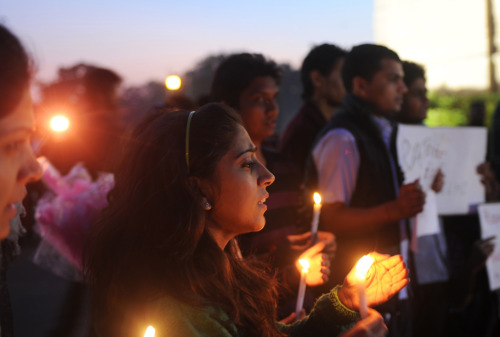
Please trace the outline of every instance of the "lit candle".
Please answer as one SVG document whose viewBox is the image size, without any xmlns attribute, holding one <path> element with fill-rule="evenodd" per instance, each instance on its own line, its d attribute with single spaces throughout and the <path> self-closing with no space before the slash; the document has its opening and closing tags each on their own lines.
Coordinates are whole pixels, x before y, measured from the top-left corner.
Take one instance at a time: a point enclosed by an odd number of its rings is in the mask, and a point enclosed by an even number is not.
<svg viewBox="0 0 500 337">
<path fill-rule="evenodd" d="M 319 220 L 321 208 L 321 198 L 320 194 L 316 192 L 315 194 L 314 192 L 314 206 L 313 217 L 311 227 L 311 245 L 315 244 L 317 240 L 317 236 Z"/>
<path fill-rule="evenodd" d="M 358 292 L 360 313 L 362 318 L 366 318 L 368 315 L 368 309 L 365 291 L 365 285 L 364 285 L 366 278 L 367 273 L 374 261 L 374 258 L 368 254 L 362 257 L 358 262 L 356 266 L 355 273 L 357 280 L 357 288 Z"/>
<path fill-rule="evenodd" d="M 299 263 L 302 267 L 300 282 L 296 305 L 296 318 L 298 318 L 303 307 L 306 285 L 306 277 L 308 272 L 309 266 L 309 261 L 306 259 L 301 259 L 300 258 Z"/>
<path fill-rule="evenodd" d="M 144 335 L 144 337 L 155 337 L 155 331 L 154 327 L 150 326 L 148 326 Z"/>
</svg>

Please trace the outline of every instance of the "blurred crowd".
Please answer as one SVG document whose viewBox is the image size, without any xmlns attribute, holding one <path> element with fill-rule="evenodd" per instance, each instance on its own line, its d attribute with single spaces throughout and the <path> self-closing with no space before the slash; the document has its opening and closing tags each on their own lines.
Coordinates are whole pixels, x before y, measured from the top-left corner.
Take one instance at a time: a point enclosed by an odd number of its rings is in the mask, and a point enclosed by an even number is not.
<svg viewBox="0 0 500 337">
<path fill-rule="evenodd" d="M 9 199 L 24 214 L 11 220 L 11 235 L 1 241 L 0 286 L 0 336 L 17 336 L 15 323 L 25 324 L 22 310 L 11 310 L 31 303 L 10 304 L 7 284 L 8 270 L 26 245 L 36 243 L 35 263 L 66 281 L 70 290 L 58 309 L 65 313 L 57 329 L 41 332 L 37 336 L 100 336 L 98 327 L 122 320 L 128 316 L 111 316 L 106 308 L 133 306 L 139 310 L 139 302 L 122 302 L 112 285 L 108 285 L 109 297 L 97 301 L 89 295 L 96 284 L 96 294 L 106 296 L 96 272 L 104 269 L 96 261 L 103 247 L 87 242 L 97 235 L 92 228 L 105 223 L 98 221 L 108 201 L 122 200 L 118 193 L 141 196 L 142 188 L 123 189 L 125 178 L 134 176 L 135 163 L 124 159 L 129 153 L 126 149 L 136 146 L 141 123 L 177 111 L 201 111 L 188 115 L 194 123 L 210 103 L 220 103 L 235 110 L 251 142 L 254 159 L 247 164 L 251 170 L 268 170 L 274 178 L 266 177 L 265 227 L 238 233 L 235 246 L 229 244 L 225 250 L 235 249 L 240 259 L 262 263 L 267 273 L 279 281 L 276 320 L 290 325 L 312 317 L 322 297 L 338 284 L 346 284 L 350 270 L 361 256 L 376 251 L 382 254 L 401 255 L 409 274 L 410 283 L 392 297 L 373 303 L 376 311 L 349 326 L 354 330 L 338 331 L 345 336 L 500 336 L 500 291 L 490 289 L 485 262 L 493 254 L 495 238 L 482 237 L 477 208 L 465 214 L 439 216 L 439 233 L 417 237 L 415 218 L 426 205 L 426 191 L 417 180 L 406 184 L 398 159 L 396 140 L 401 125 L 425 126 L 429 103 L 425 69 L 415 60 L 401 60 L 396 52 L 384 46 L 365 44 L 345 50 L 333 44 L 321 44 L 311 49 L 303 61 L 300 73 L 302 88 L 302 104 L 281 133 L 277 132 L 280 85 L 284 72 L 273 60 L 258 53 L 233 54 L 219 60 L 206 96 L 190 98 L 182 93 L 171 93 L 166 100 L 147 107 L 139 117 L 121 115 L 119 100 L 121 77 L 114 71 L 86 64 L 60 69 L 57 80 L 41 87 L 34 111 L 37 128 L 29 144 L 37 157 L 44 157 L 41 168 L 19 168 L 29 176 L 19 184 L 27 184 L 27 194 L 22 206 L 19 198 Z M 500 201 L 500 101 L 488 132 L 487 156 L 477 167 L 477 180 L 483 184 L 486 203 Z M 303 256 L 318 264 L 317 272 L 308 278 L 302 312 L 295 313 L 300 276 L 296 261 Z M 207 124 L 191 130 L 188 118 L 186 141 L 182 140 L 182 159 L 187 161 L 187 170 L 196 172 L 198 163 L 189 161 L 189 138 L 215 127 Z M 485 127 L 485 102 L 474 102 L 470 107 L 468 126 Z M 317 235 L 310 232 L 313 209 L 312 194 L 316 190 L 323 197 Z M 47 126 L 55 111 L 60 111 L 72 123 L 66 131 L 56 132 Z M 131 252 L 144 260 L 151 256 L 151 266 L 158 267 L 148 240 L 129 247 L 143 247 L 145 253 Z M 446 185 L 446 173 L 439 170 L 432 179 L 432 192 L 439 194 Z M 146 226 L 153 217 L 145 214 L 136 214 L 145 221 L 140 230 L 153 237 L 163 232 Z M 159 155 L 138 186 L 147 186 L 156 162 L 161 168 L 167 160 Z M 205 212 L 213 214 L 221 208 L 222 198 L 216 202 L 203 199 Z M 158 184 L 179 179 L 179 175 L 154 173 Z M 130 266 L 135 266 L 133 256 L 119 254 L 109 248 L 120 272 L 120 259 L 131 258 Z M 119 237 L 116 246 L 125 249 L 133 237 Z M 120 219 L 116 213 L 122 209 L 110 207 L 105 219 Z M 198 336 L 224 336 L 219 330 L 208 330 Z M 151 186 L 144 199 L 161 199 Z M 12 111 L 23 98 L 19 97 L 2 111 Z M 360 321 L 373 329 L 373 335 L 359 327 Z M 137 209 L 156 214 L 144 206 L 136 199 Z M 136 287 L 148 287 L 148 277 L 144 278 Z M 227 310 L 224 299 L 206 296 L 218 302 Z M 234 294 L 235 304 L 247 302 Z M 114 184 L 113 175 L 118 187 L 105 199 Z M 179 201 L 167 199 L 174 204 L 188 197 L 179 194 Z M 0 63 L 8 63 L 2 50 Z M 165 207 L 165 218 L 179 216 L 167 212 Z M 10 117 L 0 114 L 0 123 Z M 128 224 L 123 223 L 124 233 L 128 233 Z M 2 80 L 1 94 L 7 93 Z M 230 200 L 223 207 L 232 208 Z M 180 244 L 189 245 L 178 236 Z M 169 256 L 174 260 L 183 254 Z M 248 215 L 240 212 L 235 218 Z"/>
</svg>

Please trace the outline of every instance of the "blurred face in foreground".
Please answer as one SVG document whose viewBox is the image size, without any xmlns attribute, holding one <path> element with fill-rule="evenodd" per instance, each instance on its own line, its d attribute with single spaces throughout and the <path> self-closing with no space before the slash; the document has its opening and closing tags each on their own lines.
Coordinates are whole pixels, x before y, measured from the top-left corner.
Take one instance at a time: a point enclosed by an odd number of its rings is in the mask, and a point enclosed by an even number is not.
<svg viewBox="0 0 500 337">
<path fill-rule="evenodd" d="M 0 119 L 0 231 L 0 239 L 4 238 L 8 235 L 10 228 L 10 220 L 17 214 L 15 204 L 23 199 L 26 194 L 26 183 L 38 180 L 41 176 L 41 168 L 37 161 L 31 148 L 30 139 L 34 129 L 34 120 L 31 96 L 28 88 L 26 88 L 20 101 L 13 111 Z"/>
<path fill-rule="evenodd" d="M 265 224 L 264 214 L 267 209 L 265 202 L 269 195 L 266 189 L 274 180 L 274 176 L 256 159 L 256 149 L 247 132 L 242 126 L 238 126 L 238 132 L 231 148 L 222 158 L 216 167 L 214 182 L 201 182 L 203 191 L 208 201 L 212 204 L 212 208 L 208 213 L 207 228 L 218 244 L 223 250 L 228 241 L 237 235 L 261 230 Z"/>
</svg>

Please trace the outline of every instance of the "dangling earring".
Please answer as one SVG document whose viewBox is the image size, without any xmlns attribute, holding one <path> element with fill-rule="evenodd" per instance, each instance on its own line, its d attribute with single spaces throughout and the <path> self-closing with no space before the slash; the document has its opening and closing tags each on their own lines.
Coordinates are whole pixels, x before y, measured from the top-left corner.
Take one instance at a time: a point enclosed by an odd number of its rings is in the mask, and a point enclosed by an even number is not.
<svg viewBox="0 0 500 337">
<path fill-rule="evenodd" d="M 204 209 L 207 211 L 211 210 L 212 206 L 209 202 L 205 202 L 204 205 Z"/>
</svg>

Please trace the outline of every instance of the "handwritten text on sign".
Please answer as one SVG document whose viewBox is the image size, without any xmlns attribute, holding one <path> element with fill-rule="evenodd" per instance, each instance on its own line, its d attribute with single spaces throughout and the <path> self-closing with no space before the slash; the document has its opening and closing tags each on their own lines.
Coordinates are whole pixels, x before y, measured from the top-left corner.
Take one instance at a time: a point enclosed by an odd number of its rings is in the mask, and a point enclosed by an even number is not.
<svg viewBox="0 0 500 337">
<path fill-rule="evenodd" d="M 486 150 L 487 130 L 483 127 L 468 127 L 432 128 L 421 126 L 400 125 L 397 140 L 397 146 L 400 164 L 405 174 L 405 184 L 419 179 L 422 186 L 425 191 L 429 190 L 437 171 L 441 169 L 444 175 L 444 185 L 442 190 L 437 196 L 437 205 L 438 213 L 442 215 L 449 214 L 466 214 L 479 203 L 484 201 L 484 189 L 476 172 L 476 167 L 485 160 Z"/>
</svg>

